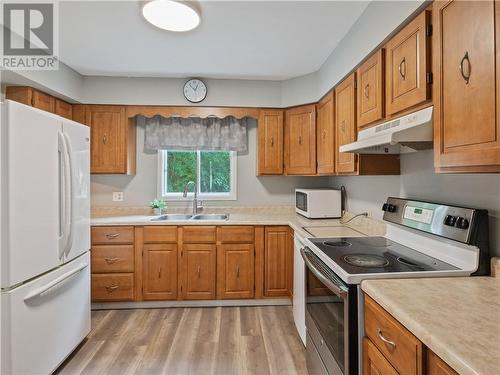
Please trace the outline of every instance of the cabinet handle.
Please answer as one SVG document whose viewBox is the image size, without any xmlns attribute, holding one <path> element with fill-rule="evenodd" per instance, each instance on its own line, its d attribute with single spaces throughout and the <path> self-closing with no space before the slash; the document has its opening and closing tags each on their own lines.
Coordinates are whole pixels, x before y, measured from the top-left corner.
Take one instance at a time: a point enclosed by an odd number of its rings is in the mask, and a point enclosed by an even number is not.
<svg viewBox="0 0 500 375">
<path fill-rule="evenodd" d="M 240 274 L 240 269 L 238 264 L 237 268 L 236 277 L 239 278 Z"/>
<path fill-rule="evenodd" d="M 346 127 L 345 120 L 342 120 L 340 124 L 341 126 L 342 132 L 345 132 Z"/>
<path fill-rule="evenodd" d="M 403 58 L 398 67 L 399 73 L 404 81 L 406 78 L 406 62 L 405 58 Z"/>
<path fill-rule="evenodd" d="M 200 278 L 200 273 L 201 269 L 200 271 L 200 266 L 198 266 L 197 271 L 198 278 Z"/>
<path fill-rule="evenodd" d="M 108 264 L 113 264 L 117 262 L 118 260 L 118 258 L 105 258 L 105 262 Z"/>
<path fill-rule="evenodd" d="M 109 239 L 114 239 L 118 237 L 120 235 L 117 233 L 113 233 L 115 234 L 106 234 L 106 237 Z"/>
<path fill-rule="evenodd" d="M 118 289 L 120 287 L 117 285 L 114 285 L 110 286 L 106 286 L 106 289 L 108 293 L 111 293 Z"/>
<path fill-rule="evenodd" d="M 105 134 L 102 139 L 103 144 L 106 144 L 107 142 L 107 137 Z"/>
<path fill-rule="evenodd" d="M 274 139 L 272 136 L 270 140 L 271 147 L 275 146 L 274 145 Z"/>
<path fill-rule="evenodd" d="M 364 95 L 368 100 L 369 96 L 369 86 L 370 88 L 369 84 L 366 84 L 365 88 L 364 86 Z"/>
<path fill-rule="evenodd" d="M 161 277 L 161 273 L 162 269 L 163 268 L 159 267 L 158 276 L 159 280 Z"/>
<path fill-rule="evenodd" d="M 468 55 L 468 51 L 466 51 L 465 54 L 461 60 L 461 61 L 459 65 L 459 69 L 462 76 L 465 81 L 466 84 L 470 83 L 469 82 L 470 77 L 471 73 L 471 65 L 470 60 Z M 464 62 L 467 61 L 467 76 L 464 72 Z"/>
<path fill-rule="evenodd" d="M 299 145 L 302 145 L 302 137 L 300 136 L 299 135 L 298 140 Z"/>
<path fill-rule="evenodd" d="M 379 338 L 387 345 L 391 347 L 392 347 L 393 351 L 396 347 L 396 343 L 387 339 L 384 337 L 382 332 L 380 328 L 377 328 L 377 333 Z"/>
</svg>

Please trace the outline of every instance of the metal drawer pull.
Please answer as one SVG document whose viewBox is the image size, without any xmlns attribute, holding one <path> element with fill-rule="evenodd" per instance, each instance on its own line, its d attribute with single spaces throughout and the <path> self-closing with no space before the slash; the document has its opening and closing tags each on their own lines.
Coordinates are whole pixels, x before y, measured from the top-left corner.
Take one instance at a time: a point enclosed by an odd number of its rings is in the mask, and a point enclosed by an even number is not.
<svg viewBox="0 0 500 375">
<path fill-rule="evenodd" d="M 400 74 L 404 81 L 406 78 L 406 62 L 405 58 L 403 58 L 399 65 L 398 69 Z"/>
<path fill-rule="evenodd" d="M 275 146 L 274 145 L 274 139 L 272 136 L 270 140 L 271 147 Z"/>
<path fill-rule="evenodd" d="M 200 278 L 200 273 L 201 269 L 200 271 L 200 266 L 198 266 L 197 271 L 198 278 Z"/>
<path fill-rule="evenodd" d="M 299 145 L 303 144 L 302 143 L 302 137 L 300 136 L 299 135 L 298 140 Z"/>
<path fill-rule="evenodd" d="M 380 328 L 377 328 L 377 332 L 378 336 L 383 342 L 389 346 L 391 346 L 393 350 L 396 348 L 396 343 L 387 339 L 384 337 L 382 332 Z"/>
<path fill-rule="evenodd" d="M 240 273 L 240 269 L 238 264 L 237 268 L 236 277 L 239 278 Z"/>
<path fill-rule="evenodd" d="M 103 144 L 106 144 L 107 142 L 107 137 L 105 134 L 102 139 Z"/>
<path fill-rule="evenodd" d="M 116 263 L 119 259 L 120 258 L 105 258 L 106 263 L 108 264 L 112 264 Z"/>
<path fill-rule="evenodd" d="M 159 267 L 158 276 L 159 280 L 161 277 L 161 273 L 162 269 L 163 268 Z"/>
<path fill-rule="evenodd" d="M 366 84 L 365 88 L 364 86 L 364 95 L 368 100 L 369 96 L 369 88 L 370 88 L 369 84 Z"/>
<path fill-rule="evenodd" d="M 111 293 L 118 289 L 119 287 L 118 285 L 114 285 L 112 286 L 107 286 L 105 287 L 109 294 L 110 293 Z"/>
<path fill-rule="evenodd" d="M 465 54 L 461 60 L 460 64 L 459 65 L 459 69 L 462 76 L 465 81 L 466 84 L 468 84 L 470 79 L 471 71 L 471 65 L 470 60 L 468 55 L 468 51 L 466 51 Z M 467 76 L 464 72 L 464 62 L 467 61 Z"/>
<path fill-rule="evenodd" d="M 106 234 L 106 237 L 109 239 L 114 239 L 118 237 L 120 235 L 117 233 L 113 233 L 115 234 Z"/>
</svg>

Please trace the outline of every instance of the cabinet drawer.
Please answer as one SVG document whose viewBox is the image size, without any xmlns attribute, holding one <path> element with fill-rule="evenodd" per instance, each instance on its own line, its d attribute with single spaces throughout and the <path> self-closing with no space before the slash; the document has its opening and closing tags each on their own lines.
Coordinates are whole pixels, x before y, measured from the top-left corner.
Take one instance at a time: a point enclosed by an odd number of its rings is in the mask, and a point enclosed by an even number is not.
<svg viewBox="0 0 500 375">
<path fill-rule="evenodd" d="M 144 226 L 143 237 L 145 243 L 173 243 L 177 242 L 177 227 L 173 226 L 172 227 L 164 226 Z"/>
<path fill-rule="evenodd" d="M 183 231 L 182 238 L 183 243 L 216 243 L 216 226 L 187 226 L 183 227 Z"/>
<path fill-rule="evenodd" d="M 422 374 L 422 343 L 405 328 L 375 302 L 367 296 L 365 298 L 365 333 L 385 357 L 400 374 Z"/>
<path fill-rule="evenodd" d="M 132 244 L 134 240 L 134 227 L 116 226 L 112 226 L 110 227 L 92 227 L 91 231 L 92 237 L 92 244 Z"/>
<path fill-rule="evenodd" d="M 126 273 L 120 274 L 92 274 L 92 284 L 91 288 L 92 292 L 92 301 L 132 301 L 134 298 L 134 273 Z"/>
<path fill-rule="evenodd" d="M 134 272 L 134 249 L 133 245 L 102 245 L 100 246 L 92 246 L 91 255 L 92 273 L 98 273 L 123 272 Z"/>
<path fill-rule="evenodd" d="M 250 226 L 231 226 L 229 227 L 222 227 L 218 228 L 218 240 L 222 243 L 254 243 L 254 227 Z"/>
</svg>

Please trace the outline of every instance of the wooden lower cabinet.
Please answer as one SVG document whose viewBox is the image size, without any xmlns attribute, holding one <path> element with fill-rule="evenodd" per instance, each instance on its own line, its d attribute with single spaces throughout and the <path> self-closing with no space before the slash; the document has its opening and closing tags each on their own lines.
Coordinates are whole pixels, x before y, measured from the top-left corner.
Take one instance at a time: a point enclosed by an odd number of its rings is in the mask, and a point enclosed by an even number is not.
<svg viewBox="0 0 500 375">
<path fill-rule="evenodd" d="M 215 299 L 216 295 L 216 244 L 185 244 L 182 249 L 181 256 L 181 269 L 180 282 L 181 298 L 189 300 L 206 300 Z"/>
<path fill-rule="evenodd" d="M 455 371 L 440 358 L 436 354 L 429 350 L 427 350 L 426 371 L 427 375 L 457 375 L 459 374 Z"/>
<path fill-rule="evenodd" d="M 173 300 L 177 299 L 178 262 L 177 249 L 177 244 L 149 244 L 143 246 L 143 286 L 142 295 L 144 300 Z"/>
<path fill-rule="evenodd" d="M 254 243 L 250 244 L 222 244 L 218 246 L 217 253 L 217 299 L 241 299 L 254 297 L 255 284 L 254 280 L 255 276 L 254 261 Z"/>
<path fill-rule="evenodd" d="M 265 227 L 265 243 L 264 266 L 264 296 L 269 297 L 280 297 L 289 296 L 293 287 L 290 283 L 289 273 L 293 272 L 291 257 L 293 257 L 293 249 L 290 248 L 289 233 L 289 226 L 279 226 L 275 227 Z"/>
<path fill-rule="evenodd" d="M 365 337 L 363 341 L 363 348 L 364 352 L 363 363 L 363 374 L 368 375 L 398 375 L 398 372 L 396 371 L 382 354 L 369 339 Z"/>
</svg>

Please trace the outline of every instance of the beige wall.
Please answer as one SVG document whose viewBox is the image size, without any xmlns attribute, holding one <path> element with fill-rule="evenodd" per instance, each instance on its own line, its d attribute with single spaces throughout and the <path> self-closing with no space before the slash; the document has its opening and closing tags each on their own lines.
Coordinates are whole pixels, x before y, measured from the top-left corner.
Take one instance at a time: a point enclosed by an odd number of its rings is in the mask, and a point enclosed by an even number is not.
<svg viewBox="0 0 500 375">
<path fill-rule="evenodd" d="M 252 119 L 249 123 L 249 142 L 247 154 L 238 155 L 237 168 L 237 201 L 231 201 L 205 202 L 204 205 L 241 206 L 292 205 L 294 201 L 294 188 L 299 187 L 323 187 L 329 185 L 329 179 L 325 177 L 288 177 L 276 176 L 256 177 L 256 121 Z M 137 174 L 133 176 L 119 176 L 113 175 L 103 176 L 95 175 L 91 177 L 92 206 L 146 206 L 157 194 L 157 153 L 145 152 L 143 147 L 144 137 L 144 126 L 137 126 Z M 124 202 L 112 202 L 112 195 L 113 191 L 124 191 Z M 179 203 L 171 203 L 175 206 Z"/>
</svg>

